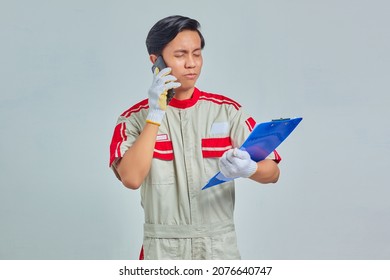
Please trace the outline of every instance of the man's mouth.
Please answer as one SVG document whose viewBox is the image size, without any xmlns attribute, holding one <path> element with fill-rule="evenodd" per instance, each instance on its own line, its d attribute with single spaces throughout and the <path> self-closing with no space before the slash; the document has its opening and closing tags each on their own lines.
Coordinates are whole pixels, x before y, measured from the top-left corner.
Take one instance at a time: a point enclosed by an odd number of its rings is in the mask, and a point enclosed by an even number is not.
<svg viewBox="0 0 390 280">
<path fill-rule="evenodd" d="M 185 74 L 184 76 L 189 79 L 194 79 L 198 76 L 197 75 L 196 73 L 187 73 L 189 74 Z"/>
</svg>

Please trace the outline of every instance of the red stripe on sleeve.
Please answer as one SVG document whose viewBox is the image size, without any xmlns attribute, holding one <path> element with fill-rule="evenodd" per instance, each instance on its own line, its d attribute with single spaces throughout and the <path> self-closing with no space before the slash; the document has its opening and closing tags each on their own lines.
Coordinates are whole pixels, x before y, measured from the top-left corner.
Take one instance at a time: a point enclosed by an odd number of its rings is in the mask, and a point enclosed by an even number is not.
<svg viewBox="0 0 390 280">
<path fill-rule="evenodd" d="M 115 127 L 112 139 L 110 146 L 110 159 L 109 166 L 111 166 L 114 161 L 116 157 L 122 157 L 120 150 L 120 147 L 123 142 L 127 140 L 127 137 L 125 132 L 126 128 L 126 127 L 125 123 L 120 123 Z"/>
<path fill-rule="evenodd" d="M 248 127 L 249 131 L 252 131 L 254 128 L 256 124 L 256 121 L 251 117 L 250 117 L 245 121 L 247 122 L 245 122 Z"/>
<path fill-rule="evenodd" d="M 142 110 L 143 109 L 148 109 L 149 107 L 148 103 L 148 99 L 145 99 L 140 102 L 134 105 L 120 115 L 127 118 L 128 117 L 133 113 L 136 113 Z"/>
<path fill-rule="evenodd" d="M 273 160 L 277 163 L 279 163 L 282 159 L 278 152 L 275 150 L 273 151 L 275 159 Z"/>
<path fill-rule="evenodd" d="M 140 252 L 139 259 L 140 260 L 144 260 L 144 249 L 142 245 Z"/>
</svg>

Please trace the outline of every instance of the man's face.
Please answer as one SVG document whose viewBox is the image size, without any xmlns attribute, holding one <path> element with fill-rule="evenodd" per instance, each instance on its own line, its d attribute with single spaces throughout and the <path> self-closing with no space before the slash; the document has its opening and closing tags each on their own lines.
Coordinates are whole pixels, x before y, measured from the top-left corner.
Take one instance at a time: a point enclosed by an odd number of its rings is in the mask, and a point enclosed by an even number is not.
<svg viewBox="0 0 390 280">
<path fill-rule="evenodd" d="M 185 30 L 178 33 L 178 35 L 163 49 L 162 54 L 164 60 L 167 66 L 172 68 L 172 75 L 176 77 L 181 84 L 181 87 L 175 90 L 177 93 L 191 91 L 191 93 L 200 74 L 203 62 L 201 50 L 201 40 L 199 34 L 195 31 L 189 30 Z"/>
</svg>

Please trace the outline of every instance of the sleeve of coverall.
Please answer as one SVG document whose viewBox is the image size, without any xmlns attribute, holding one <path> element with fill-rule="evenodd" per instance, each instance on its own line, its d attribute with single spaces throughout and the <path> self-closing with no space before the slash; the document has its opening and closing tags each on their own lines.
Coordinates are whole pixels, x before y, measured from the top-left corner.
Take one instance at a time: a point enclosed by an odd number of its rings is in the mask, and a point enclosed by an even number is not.
<svg viewBox="0 0 390 280">
<path fill-rule="evenodd" d="M 231 138 L 233 143 L 233 147 L 240 147 L 253 129 L 255 128 L 256 122 L 251 116 L 249 116 L 240 108 L 231 120 Z M 278 163 L 281 161 L 281 157 L 275 149 L 271 154 L 267 156 L 267 159 L 271 159 Z"/>
<path fill-rule="evenodd" d="M 133 144 L 136 140 L 140 133 L 140 130 L 138 126 L 131 118 L 127 118 L 122 116 L 120 116 L 115 127 L 112 139 L 110 146 L 110 158 L 109 165 L 115 174 L 120 181 L 120 177 L 116 169 L 116 164 L 120 158 L 122 158 L 124 154 Z"/>
</svg>

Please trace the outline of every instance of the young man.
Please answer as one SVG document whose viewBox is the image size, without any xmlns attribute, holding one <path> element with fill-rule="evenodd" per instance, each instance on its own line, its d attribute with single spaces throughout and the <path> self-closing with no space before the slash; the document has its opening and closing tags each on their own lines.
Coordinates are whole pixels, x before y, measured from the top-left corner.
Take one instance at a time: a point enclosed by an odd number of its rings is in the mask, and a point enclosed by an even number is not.
<svg viewBox="0 0 390 280">
<path fill-rule="evenodd" d="M 233 217 L 234 207 L 234 180 L 203 191 L 201 189 L 216 172 L 220 171 L 227 177 L 247 177 L 261 183 L 275 183 L 280 175 L 277 163 L 281 160 L 275 150 L 267 159 L 257 163 L 251 160 L 248 153 L 237 149 L 244 141 L 255 125 L 255 121 L 244 113 L 238 103 L 224 96 L 201 91 L 194 86 L 202 69 L 202 53 L 205 43 L 196 20 L 180 16 L 171 16 L 161 20 L 154 25 L 147 36 L 146 43 L 151 62 L 162 56 L 168 68 L 154 72 L 152 84 L 148 92 L 148 98 L 132 106 L 119 117 L 110 147 L 111 154 L 110 165 L 121 182 L 130 189 L 137 189 L 141 186 L 141 199 L 145 215 L 143 248 L 140 258 L 151 259 L 239 259 L 240 255 L 237 246 Z M 174 98 L 166 106 L 166 97 L 168 89 L 175 89 Z"/>
</svg>

